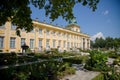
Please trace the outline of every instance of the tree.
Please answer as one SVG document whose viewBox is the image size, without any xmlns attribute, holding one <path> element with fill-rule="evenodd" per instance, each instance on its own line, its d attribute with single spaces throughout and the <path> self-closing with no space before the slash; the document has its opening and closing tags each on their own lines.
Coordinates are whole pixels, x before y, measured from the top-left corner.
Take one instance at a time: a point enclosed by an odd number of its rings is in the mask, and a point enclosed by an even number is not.
<svg viewBox="0 0 120 80">
<path fill-rule="evenodd" d="M 73 8 L 75 4 L 80 3 L 84 6 L 89 6 L 94 12 L 97 8 L 97 4 L 99 3 L 99 0 L 63 0 L 65 1 L 61 0 L 23 0 L 25 1 L 21 0 L 1 0 L 0 3 L 0 25 L 6 24 L 4 23 L 7 21 L 12 21 L 10 22 L 18 27 L 16 29 L 17 35 L 20 35 L 20 30 L 18 29 L 23 29 L 23 28 L 28 32 L 32 30 L 33 28 L 32 24 L 32 20 L 30 16 L 31 12 L 31 10 L 29 6 L 27 5 L 32 4 L 37 8 L 42 9 L 45 9 L 46 13 L 45 15 L 47 16 L 54 21 L 56 19 L 60 16 L 61 16 L 67 21 L 74 18 L 73 12 Z"/>
<path fill-rule="evenodd" d="M 112 48 L 116 49 L 120 47 L 120 38 L 118 38 L 106 37 L 105 39 L 101 38 L 96 38 L 95 42 L 92 42 L 91 40 L 91 47 L 94 48 L 106 48 L 107 49 Z"/>
</svg>

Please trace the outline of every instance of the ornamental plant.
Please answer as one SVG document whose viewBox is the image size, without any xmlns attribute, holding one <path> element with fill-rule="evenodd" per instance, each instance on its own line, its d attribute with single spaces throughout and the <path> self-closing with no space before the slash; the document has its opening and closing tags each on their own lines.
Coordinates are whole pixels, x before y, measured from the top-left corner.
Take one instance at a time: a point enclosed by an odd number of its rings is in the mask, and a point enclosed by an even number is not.
<svg viewBox="0 0 120 80">
<path fill-rule="evenodd" d="M 107 62 L 107 58 L 109 57 L 107 55 L 106 53 L 102 53 L 101 51 L 93 50 L 93 51 L 90 51 L 90 58 L 87 63 L 86 63 L 85 68 L 90 69 L 90 70 L 101 70 L 104 69 L 105 66 L 108 66 L 105 64 Z M 104 67 L 103 66 L 104 66 Z"/>
</svg>

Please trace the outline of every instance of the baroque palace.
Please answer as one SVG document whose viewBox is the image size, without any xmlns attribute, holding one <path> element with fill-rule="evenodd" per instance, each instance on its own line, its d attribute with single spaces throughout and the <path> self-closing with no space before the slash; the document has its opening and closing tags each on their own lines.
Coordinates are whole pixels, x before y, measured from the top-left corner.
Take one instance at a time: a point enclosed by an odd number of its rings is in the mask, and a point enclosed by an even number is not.
<svg viewBox="0 0 120 80">
<path fill-rule="evenodd" d="M 85 34 L 80 32 L 80 26 L 77 25 L 75 21 L 76 20 L 71 20 L 67 26 L 63 28 L 60 27 L 55 25 L 49 24 L 45 22 L 40 22 L 36 20 L 33 20 L 33 24 L 34 28 L 31 32 L 27 33 L 26 32 L 25 30 L 21 30 L 21 37 L 17 36 L 16 33 L 16 26 L 11 24 L 11 22 L 6 22 L 5 25 L 0 26 L 0 52 L 20 52 L 22 51 L 21 46 L 26 43 L 26 45 L 28 45 L 31 50 L 35 51 L 35 50 L 39 51 L 53 48 L 57 48 L 62 51 L 65 50 L 69 50 L 78 48 L 85 49 L 90 49 L 90 39 L 89 35 Z"/>
</svg>

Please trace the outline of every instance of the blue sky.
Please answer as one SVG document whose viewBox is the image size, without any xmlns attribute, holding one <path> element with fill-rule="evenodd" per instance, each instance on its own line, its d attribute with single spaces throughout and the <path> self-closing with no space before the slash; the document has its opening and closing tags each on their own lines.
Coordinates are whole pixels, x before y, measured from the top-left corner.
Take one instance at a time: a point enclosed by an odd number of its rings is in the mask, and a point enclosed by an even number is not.
<svg viewBox="0 0 120 80">
<path fill-rule="evenodd" d="M 89 34 L 91 36 L 92 36 L 100 32 L 106 37 L 110 36 L 111 37 L 115 37 L 113 38 L 117 37 L 120 38 L 120 8 L 119 10 L 120 6 L 120 0 L 100 0 L 100 1 L 97 7 L 98 7 L 96 11 L 95 12 L 91 12 L 93 11 L 87 6 L 83 6 L 80 4 L 75 5 L 74 9 L 73 7 L 74 15 L 76 17 L 77 23 L 80 27 L 81 28 L 81 32 Z M 45 16 L 45 12 L 44 10 L 40 10 L 35 8 L 31 5 L 30 5 L 32 12 L 31 16 L 32 18 L 33 19 L 38 18 L 40 22 L 41 21 L 46 20 L 47 23 L 50 23 L 50 18 Z M 65 26 L 69 23 L 65 21 L 65 20 L 60 17 L 53 22 L 54 25 L 57 24 L 60 26 Z"/>
</svg>

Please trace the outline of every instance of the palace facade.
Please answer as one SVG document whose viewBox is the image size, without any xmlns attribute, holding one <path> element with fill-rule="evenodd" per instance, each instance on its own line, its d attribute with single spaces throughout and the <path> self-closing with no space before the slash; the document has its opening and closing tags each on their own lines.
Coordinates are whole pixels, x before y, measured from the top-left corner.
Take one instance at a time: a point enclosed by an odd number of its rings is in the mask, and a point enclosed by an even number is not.
<svg viewBox="0 0 120 80">
<path fill-rule="evenodd" d="M 11 22 L 6 22 L 5 25 L 0 26 L 0 51 L 3 52 L 20 52 L 22 51 L 21 47 L 25 42 L 27 46 L 28 45 L 31 50 L 35 50 L 39 51 L 48 49 L 53 48 L 58 48 L 62 51 L 63 50 L 68 50 L 78 48 L 85 49 L 89 49 L 90 47 L 90 39 L 89 35 L 85 34 L 80 32 L 80 26 L 78 26 L 75 22 L 71 23 L 65 27 L 64 28 L 56 26 L 56 25 L 49 24 L 44 22 L 40 22 L 35 20 L 33 22 L 34 30 L 28 33 L 27 34 L 25 30 L 21 30 L 21 37 L 17 36 L 16 33 L 16 26 L 11 24 Z"/>
</svg>

